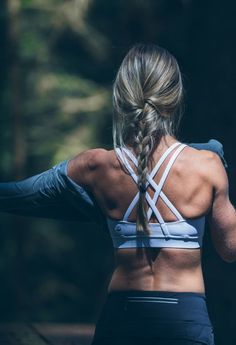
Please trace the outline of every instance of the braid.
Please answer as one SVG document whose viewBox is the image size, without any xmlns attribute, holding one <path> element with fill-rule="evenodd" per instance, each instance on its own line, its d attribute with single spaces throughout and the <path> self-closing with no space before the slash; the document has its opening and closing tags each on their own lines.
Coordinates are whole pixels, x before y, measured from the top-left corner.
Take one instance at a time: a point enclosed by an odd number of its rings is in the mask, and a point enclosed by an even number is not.
<svg viewBox="0 0 236 345">
<path fill-rule="evenodd" d="M 147 211 L 146 190 L 149 161 L 155 148 L 159 145 L 162 137 L 166 135 L 174 136 L 183 113 L 182 103 L 184 94 L 181 72 L 176 59 L 166 49 L 154 44 L 138 44 L 133 46 L 124 58 L 116 76 L 113 86 L 113 142 L 115 153 L 118 146 L 128 145 L 133 148 L 137 158 L 138 164 L 137 173 L 138 177 L 139 197 L 137 208 L 137 219 L 136 223 L 137 231 L 149 234 L 150 230 L 147 217 Z"/>
<path fill-rule="evenodd" d="M 149 158 L 153 147 L 152 142 L 152 138 L 151 134 L 152 130 L 149 125 L 147 121 L 145 123 L 145 115 L 144 119 L 139 122 L 139 127 L 136 139 L 137 147 L 137 151 L 138 169 L 137 167 L 138 177 L 139 197 L 137 208 L 137 231 L 145 232 L 149 234 L 150 233 L 150 229 L 148 225 L 147 212 L 146 206 L 147 206 L 146 198 L 145 198 L 148 167 Z M 143 110 L 143 116 L 147 112 L 146 105 Z"/>
</svg>

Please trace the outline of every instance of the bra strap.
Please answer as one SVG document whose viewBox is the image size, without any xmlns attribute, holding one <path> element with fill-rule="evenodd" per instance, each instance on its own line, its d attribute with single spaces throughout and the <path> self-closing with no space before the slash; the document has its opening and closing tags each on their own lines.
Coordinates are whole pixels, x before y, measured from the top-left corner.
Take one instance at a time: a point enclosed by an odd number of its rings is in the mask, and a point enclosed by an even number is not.
<svg viewBox="0 0 236 345">
<path fill-rule="evenodd" d="M 167 226 L 165 222 L 157 208 L 155 204 L 160 194 L 163 200 L 179 220 L 183 220 L 183 218 L 178 211 L 169 200 L 161 190 L 165 182 L 169 172 L 174 162 L 178 155 L 183 149 L 183 148 L 188 145 L 177 142 L 170 146 L 163 154 L 156 164 L 154 168 L 150 174 L 147 174 L 147 178 L 146 187 L 150 184 L 152 185 L 155 191 L 153 198 L 152 199 L 146 190 L 145 196 L 149 206 L 147 214 L 149 220 L 153 211 L 158 220 L 162 230 L 163 234 L 168 237 L 170 234 Z M 120 148 L 116 148 L 116 151 L 120 160 L 125 166 L 129 172 L 136 184 L 138 183 L 138 178 L 130 164 L 126 158 L 125 153 L 137 167 L 138 163 L 136 157 L 132 153 L 132 152 L 125 147 L 121 147 L 125 154 L 123 155 Z M 153 178 L 168 155 L 173 149 L 178 146 L 179 146 L 172 156 L 167 165 L 162 176 L 159 184 L 157 185 Z M 133 199 L 124 215 L 123 221 L 127 221 L 130 214 L 137 203 L 139 196 L 139 191 Z"/>
<path fill-rule="evenodd" d="M 147 174 L 147 177 L 146 188 L 150 183 L 155 190 L 155 194 L 156 198 L 154 201 L 155 204 L 157 200 L 159 195 L 160 195 L 163 200 L 179 220 L 183 220 L 183 218 L 176 208 L 173 205 L 166 196 L 161 190 L 162 187 L 164 183 L 164 181 L 163 182 L 162 186 L 158 185 L 156 183 L 153 179 L 153 178 L 168 155 L 173 149 L 182 143 L 178 142 L 172 145 L 166 150 L 158 161 L 150 174 Z M 127 210 L 125 214 L 123 220 L 127 220 L 134 207 L 138 200 L 139 196 L 139 192 L 138 192 L 132 201 Z M 137 168 L 138 164 L 138 163 L 136 158 L 130 150 L 128 150 L 125 146 L 124 150 L 127 155 L 133 162 L 136 166 Z M 149 206 L 148 215 L 148 220 L 150 219 L 152 212 L 152 207 L 150 208 Z M 171 165 L 175 162 L 174 161 L 178 154 L 177 154 L 175 158 L 171 160 L 174 162 Z M 170 163 L 167 169 L 171 169 Z M 164 180 L 165 180 L 167 176 L 167 172 Z M 137 177 L 134 173 L 134 171 L 131 172 Z"/>
<path fill-rule="evenodd" d="M 157 201 L 159 196 L 167 177 L 170 170 L 176 159 L 180 153 L 187 145 L 183 144 L 181 144 L 176 150 L 170 159 L 163 173 L 160 181 L 158 185 L 155 185 L 159 188 L 156 188 L 153 198 L 154 205 L 155 205 Z M 162 196 L 163 194 L 166 202 L 167 200 L 167 205 L 176 216 L 177 214 L 177 216 L 179 220 L 183 220 L 183 218 L 178 211 L 165 195 L 163 192 Z M 152 212 L 151 208 L 149 208 L 148 213 L 148 220 L 150 219 Z M 153 182 L 156 184 L 154 180 Z"/>
<path fill-rule="evenodd" d="M 156 173 L 170 152 L 177 146 L 181 144 L 182 143 L 177 142 L 170 146 L 163 154 L 156 164 L 153 170 L 154 174 Z M 139 195 L 139 191 L 135 196 L 127 209 L 123 218 L 123 220 L 127 221 L 130 214 L 138 201 Z M 138 166 L 138 162 L 136 158 L 132 153 L 132 152 L 125 147 L 121 147 L 127 155 L 132 161 L 135 165 L 136 167 Z M 127 160 L 126 159 L 125 165 L 128 170 L 136 183 L 138 183 L 138 178 Z M 147 173 L 147 178 L 146 187 L 150 184 L 152 185 L 154 189 L 159 188 L 157 184 L 153 181 L 152 177 L 148 174 Z M 158 218 L 157 216 L 159 222 L 163 221 L 164 222 L 158 210 L 157 209 L 157 214 L 159 214 Z M 120 150 L 117 153 L 124 163 L 124 159 L 121 154 Z M 151 203 L 151 198 L 149 200 Z"/>
</svg>

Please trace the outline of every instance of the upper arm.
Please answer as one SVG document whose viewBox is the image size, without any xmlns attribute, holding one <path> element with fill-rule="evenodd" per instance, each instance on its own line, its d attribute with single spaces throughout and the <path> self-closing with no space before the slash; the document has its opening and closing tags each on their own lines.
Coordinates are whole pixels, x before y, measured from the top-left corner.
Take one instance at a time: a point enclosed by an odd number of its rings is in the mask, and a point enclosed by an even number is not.
<svg viewBox="0 0 236 345">
<path fill-rule="evenodd" d="M 96 149 L 90 149 L 82 152 L 77 155 L 68 161 L 67 173 L 70 178 L 74 181 L 81 186 L 90 188 L 96 176 L 96 172 L 101 165 L 104 160 L 104 156 L 107 151 L 103 149 L 98 148 Z"/>
<path fill-rule="evenodd" d="M 213 186 L 213 200 L 211 209 L 209 215 L 209 221 L 211 233 L 212 240 L 216 250 L 218 253 L 225 261 L 230 262 L 236 260 L 236 211 L 229 198 L 229 187 L 228 176 L 219 156 L 215 153 L 210 152 L 209 155 L 209 175 L 211 179 Z"/>
</svg>

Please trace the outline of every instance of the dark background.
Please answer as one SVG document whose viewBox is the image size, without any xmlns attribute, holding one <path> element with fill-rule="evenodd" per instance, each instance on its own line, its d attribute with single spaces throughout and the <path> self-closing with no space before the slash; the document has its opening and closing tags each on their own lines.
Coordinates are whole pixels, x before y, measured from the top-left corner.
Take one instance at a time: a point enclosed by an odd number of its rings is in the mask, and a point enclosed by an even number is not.
<svg viewBox="0 0 236 345">
<path fill-rule="evenodd" d="M 2 0 L 0 10 L 0 149 L 1 154 L 0 181 L 19 180 L 45 170 L 60 161 L 91 147 L 112 147 L 111 122 L 112 117 L 111 88 L 118 68 L 123 58 L 132 45 L 139 42 L 152 42 L 167 48 L 177 59 L 183 74 L 186 96 L 186 108 L 179 134 L 180 139 L 186 142 L 204 142 L 214 138 L 222 142 L 229 167 L 227 171 L 230 183 L 230 200 L 236 204 L 236 182 L 235 178 L 236 163 L 234 152 L 236 141 L 235 85 L 236 61 L 235 35 L 236 34 L 235 1 L 168 0 L 147 0 L 143 1 L 125 0 L 49 0 Z M 0 270 L 1 283 L 0 292 L 0 321 L 95 322 L 102 304 L 113 265 L 111 241 L 108 235 L 90 224 L 31 218 L 1 213 Z M 203 245 L 203 267 L 209 311 L 218 342 L 225 345 L 235 343 L 236 309 L 236 265 L 224 262 L 216 252 L 211 242 L 207 225 Z"/>
</svg>

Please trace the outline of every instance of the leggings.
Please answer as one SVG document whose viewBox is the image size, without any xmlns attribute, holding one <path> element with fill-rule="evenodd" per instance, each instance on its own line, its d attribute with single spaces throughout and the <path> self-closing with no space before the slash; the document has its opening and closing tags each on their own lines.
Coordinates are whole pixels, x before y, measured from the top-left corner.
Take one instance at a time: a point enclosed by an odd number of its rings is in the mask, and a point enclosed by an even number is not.
<svg viewBox="0 0 236 345">
<path fill-rule="evenodd" d="M 126 290 L 115 290 L 108 292 L 104 304 L 96 325 L 95 331 L 91 345 L 193 345 L 197 344 L 214 345 L 214 335 L 212 323 L 209 317 L 206 302 L 206 297 L 204 293 L 188 292 L 154 291 Z"/>
</svg>

